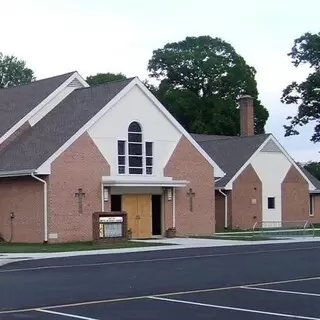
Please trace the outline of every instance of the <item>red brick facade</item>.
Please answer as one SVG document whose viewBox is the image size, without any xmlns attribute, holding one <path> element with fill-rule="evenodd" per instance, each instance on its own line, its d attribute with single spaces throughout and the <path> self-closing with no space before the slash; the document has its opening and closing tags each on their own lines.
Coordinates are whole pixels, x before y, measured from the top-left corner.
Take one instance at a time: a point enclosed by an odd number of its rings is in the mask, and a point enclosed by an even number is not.
<svg viewBox="0 0 320 320">
<path fill-rule="evenodd" d="M 305 220 L 309 219 L 309 196 L 308 183 L 293 165 L 292 165 L 283 181 L 281 186 L 282 198 L 282 221 L 294 221 Z"/>
<path fill-rule="evenodd" d="M 186 235 L 213 235 L 215 230 L 214 187 L 214 169 L 207 161 L 186 138 L 182 136 L 167 164 L 164 169 L 164 175 L 173 177 L 176 180 L 186 180 L 190 182 L 187 187 L 179 188 L 176 189 L 176 221 L 177 235 L 183 236 Z M 189 199 L 187 194 L 190 187 L 195 193 L 193 200 L 193 213 L 189 209 Z M 171 218 L 169 221 L 165 221 L 165 228 L 171 227 Z"/>
<path fill-rule="evenodd" d="M 12 240 L 12 242 L 27 242 L 32 243 L 39 242 L 43 242 L 44 238 L 44 227 L 43 218 L 44 198 L 43 196 L 44 188 L 42 183 L 37 181 L 29 175 L 28 177 L 6 178 L 0 179 L 0 233 L 6 242 L 7 241 Z M 14 218 L 10 219 L 10 212 L 14 212 Z"/>
<path fill-rule="evenodd" d="M 86 133 L 79 138 L 64 152 L 53 162 L 51 168 L 52 172 L 49 179 L 49 233 L 58 233 L 58 241 L 73 241 L 92 240 L 92 212 L 101 211 L 101 177 L 106 176 L 110 174 L 110 167 L 88 134 Z M 80 214 L 78 201 L 75 195 L 80 187 L 85 194 L 83 201 L 83 210 Z"/>
<path fill-rule="evenodd" d="M 314 194 L 312 195 L 313 201 L 313 216 L 309 216 L 309 219 L 308 219 L 310 222 L 320 224 L 320 194 Z"/>
<path fill-rule="evenodd" d="M 233 183 L 232 196 L 232 219 L 231 224 L 233 229 L 239 228 L 243 229 L 252 228 L 256 220 L 257 221 L 262 221 L 262 185 L 261 181 L 250 163 L 237 178 Z"/>
</svg>

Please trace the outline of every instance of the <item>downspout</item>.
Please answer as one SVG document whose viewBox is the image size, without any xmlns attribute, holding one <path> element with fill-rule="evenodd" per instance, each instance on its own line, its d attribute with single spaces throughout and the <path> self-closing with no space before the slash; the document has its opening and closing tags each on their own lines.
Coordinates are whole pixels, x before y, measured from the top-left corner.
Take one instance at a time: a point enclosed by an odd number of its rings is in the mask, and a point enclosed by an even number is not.
<svg viewBox="0 0 320 320">
<path fill-rule="evenodd" d="M 223 195 L 225 199 L 224 204 L 224 208 L 225 224 L 225 228 L 229 227 L 228 226 L 228 215 L 227 217 L 228 203 L 227 194 L 226 194 L 220 189 L 217 190 Z"/>
<path fill-rule="evenodd" d="M 176 224 L 176 212 L 175 199 L 176 201 L 175 196 L 175 187 L 173 187 L 172 190 L 172 202 L 173 210 L 172 208 L 173 218 L 172 216 L 173 222 L 172 222 L 173 224 L 173 228 L 175 228 Z"/>
<path fill-rule="evenodd" d="M 31 174 L 31 175 L 33 178 L 43 183 L 44 185 L 44 243 L 46 244 L 48 241 L 48 220 L 47 195 L 47 182 L 44 180 L 34 175 L 33 171 Z"/>
</svg>

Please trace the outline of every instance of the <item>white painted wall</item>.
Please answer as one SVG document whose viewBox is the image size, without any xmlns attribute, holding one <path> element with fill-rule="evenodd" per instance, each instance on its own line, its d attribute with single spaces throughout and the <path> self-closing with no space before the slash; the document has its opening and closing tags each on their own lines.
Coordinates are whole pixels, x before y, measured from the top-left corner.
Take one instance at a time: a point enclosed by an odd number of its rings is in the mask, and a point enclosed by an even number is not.
<svg viewBox="0 0 320 320">
<path fill-rule="evenodd" d="M 291 164 L 284 154 L 280 150 L 277 152 L 263 152 L 261 151 L 255 155 L 251 163 L 253 167 L 258 175 L 262 183 L 262 217 L 263 221 L 281 221 L 282 217 L 281 212 L 281 184 L 291 166 Z M 275 197 L 275 209 L 268 209 L 268 197 Z"/>
<path fill-rule="evenodd" d="M 110 165 L 111 171 L 111 176 L 119 178 L 124 177 L 124 175 L 118 175 L 117 170 L 117 140 L 127 140 L 127 132 L 129 124 L 133 121 L 139 122 L 142 127 L 144 140 L 153 142 L 154 179 L 163 178 L 163 169 L 170 157 L 181 137 L 181 133 L 169 122 L 161 112 L 137 86 L 134 87 L 87 131 L 103 155 Z M 127 176 L 126 179 L 131 178 L 136 179 L 137 176 Z"/>
<path fill-rule="evenodd" d="M 163 191 L 161 187 L 133 187 L 135 188 L 129 187 L 111 187 L 110 195 L 111 194 L 119 195 L 126 194 L 155 194 L 159 195 L 163 194 Z"/>
</svg>

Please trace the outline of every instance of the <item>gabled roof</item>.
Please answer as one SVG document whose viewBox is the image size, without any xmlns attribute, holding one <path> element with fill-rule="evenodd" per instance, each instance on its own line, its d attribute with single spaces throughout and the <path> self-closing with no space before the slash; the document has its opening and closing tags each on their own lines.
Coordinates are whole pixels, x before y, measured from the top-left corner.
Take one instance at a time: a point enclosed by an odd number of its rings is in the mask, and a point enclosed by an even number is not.
<svg viewBox="0 0 320 320">
<path fill-rule="evenodd" d="M 32 82 L 31 83 L 14 87 L 0 89 L 0 138 L 13 126 L 33 109 L 42 101 L 54 91 L 75 72 L 70 72 L 65 74 Z"/>
<path fill-rule="evenodd" d="M 241 137 L 235 136 L 231 137 L 227 136 L 192 134 L 194 138 L 199 144 L 218 164 L 226 174 L 224 177 L 216 182 L 216 187 L 219 188 L 224 187 L 240 169 L 270 135 L 271 134 L 264 134 L 245 137 Z"/>
<path fill-rule="evenodd" d="M 14 141 L 1 151 L 0 156 L 0 172 L 27 170 L 35 170 L 65 143 L 112 99 L 125 87 L 134 79 L 128 79 L 91 87 L 76 89 L 61 102 L 39 122 L 24 132 Z"/>
<path fill-rule="evenodd" d="M 320 181 L 307 170 L 304 167 L 300 166 L 299 166 L 300 168 L 303 172 L 308 178 L 314 186 L 315 186 L 316 190 L 320 190 Z"/>
</svg>

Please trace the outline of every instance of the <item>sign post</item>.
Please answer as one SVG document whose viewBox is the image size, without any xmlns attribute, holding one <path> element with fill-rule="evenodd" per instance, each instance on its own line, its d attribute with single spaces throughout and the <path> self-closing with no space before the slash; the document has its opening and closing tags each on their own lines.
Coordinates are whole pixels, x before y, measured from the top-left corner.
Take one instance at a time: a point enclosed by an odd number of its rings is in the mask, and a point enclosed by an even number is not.
<svg viewBox="0 0 320 320">
<path fill-rule="evenodd" d="M 127 214 L 124 212 L 95 212 L 92 217 L 93 225 L 93 241 L 100 243 L 109 243 L 121 241 L 125 241 L 128 239 L 127 230 Z"/>
</svg>

